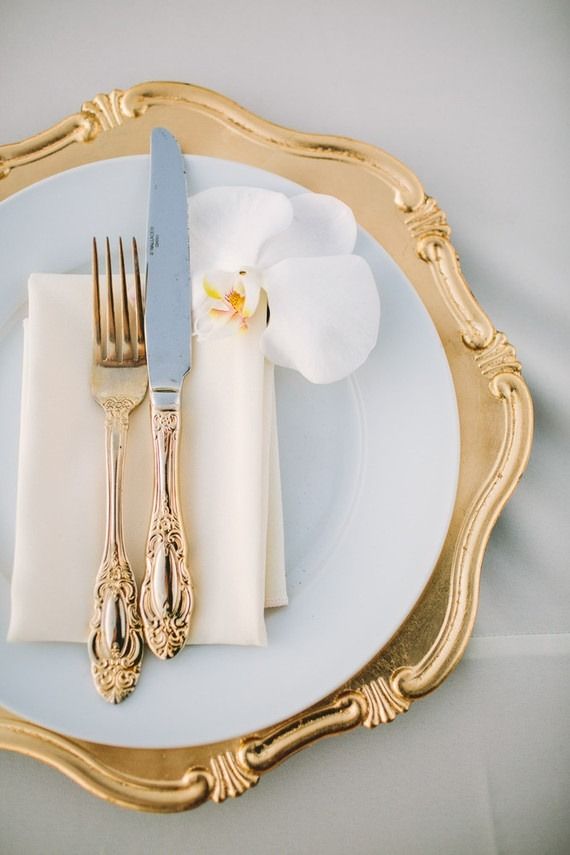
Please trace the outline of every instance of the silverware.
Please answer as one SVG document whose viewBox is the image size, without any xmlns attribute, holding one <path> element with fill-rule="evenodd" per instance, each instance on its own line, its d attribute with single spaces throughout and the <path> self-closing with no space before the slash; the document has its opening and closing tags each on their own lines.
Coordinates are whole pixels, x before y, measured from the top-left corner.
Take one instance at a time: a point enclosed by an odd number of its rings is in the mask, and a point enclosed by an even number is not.
<svg viewBox="0 0 570 855">
<path fill-rule="evenodd" d="M 180 429 L 180 398 L 183 379 L 191 366 L 191 292 L 188 237 L 187 192 L 183 160 L 175 138 L 165 129 L 155 128 L 151 137 L 151 162 L 147 258 L 146 304 L 145 324 L 151 403 L 151 415 L 155 465 L 153 505 L 146 550 L 146 571 L 141 591 L 140 608 L 147 643 L 155 655 L 162 659 L 172 658 L 182 649 L 188 636 L 193 605 L 192 583 L 187 563 L 185 538 L 179 500 L 178 475 L 178 448 Z"/>
<path fill-rule="evenodd" d="M 142 292 L 137 247 L 134 237 L 132 243 L 135 290 L 134 306 L 129 306 L 122 239 L 119 241 L 121 310 L 117 311 L 113 285 L 110 245 L 106 238 L 106 296 L 103 307 L 100 295 L 97 243 L 93 238 L 93 316 L 94 352 L 91 381 L 93 395 L 105 413 L 107 486 L 107 511 L 105 544 L 94 592 L 94 606 L 89 643 L 92 676 L 97 690 L 110 703 L 120 703 L 135 689 L 140 673 L 144 643 L 137 603 L 136 584 L 126 554 L 123 536 L 122 505 L 123 472 L 129 417 L 131 412 L 144 398 L 147 388 L 147 376 Z"/>
</svg>

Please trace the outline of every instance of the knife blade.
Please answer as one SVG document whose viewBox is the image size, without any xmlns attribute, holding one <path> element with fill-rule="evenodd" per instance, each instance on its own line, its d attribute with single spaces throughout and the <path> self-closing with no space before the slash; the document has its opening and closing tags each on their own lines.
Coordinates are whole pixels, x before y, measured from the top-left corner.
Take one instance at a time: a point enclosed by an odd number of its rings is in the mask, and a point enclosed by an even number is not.
<svg viewBox="0 0 570 855">
<path fill-rule="evenodd" d="M 165 128 L 154 128 L 151 135 L 151 161 L 148 217 L 145 331 L 150 392 L 153 444 L 155 463 L 152 513 L 147 540 L 145 575 L 141 589 L 140 610 L 146 640 L 153 653 L 162 659 L 170 659 L 182 649 L 189 633 L 193 602 L 192 584 L 186 557 L 186 541 L 179 500 L 178 477 L 178 450 L 180 431 L 180 410 L 182 383 L 191 366 L 191 290 L 186 179 L 183 158 L 175 138 Z"/>
<path fill-rule="evenodd" d="M 147 286 L 145 315 L 148 368 L 151 391 L 160 401 L 161 393 L 179 393 L 183 378 L 191 366 L 190 329 L 191 291 L 188 230 L 187 187 L 184 163 L 176 139 L 164 128 L 154 128 L 151 137 L 151 161 L 147 241 Z"/>
</svg>

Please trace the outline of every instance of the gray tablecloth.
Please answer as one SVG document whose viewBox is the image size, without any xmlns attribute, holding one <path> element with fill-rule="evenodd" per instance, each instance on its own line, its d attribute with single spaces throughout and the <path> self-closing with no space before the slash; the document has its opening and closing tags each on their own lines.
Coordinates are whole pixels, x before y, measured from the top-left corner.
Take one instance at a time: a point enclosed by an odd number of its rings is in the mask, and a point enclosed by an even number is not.
<svg viewBox="0 0 570 855">
<path fill-rule="evenodd" d="M 0 847 L 3 853 L 199 852 L 457 853 L 565 853 L 570 851 L 569 821 L 570 763 L 567 714 L 570 655 L 568 499 L 568 330 L 569 62 L 570 9 L 566 3 L 547 0 L 401 2 L 290 2 L 169 0 L 160 6 L 151 2 L 44 3 L 24 0 L 1 3 L 0 54 L 0 142 L 15 141 L 49 126 L 99 92 L 152 79 L 177 79 L 212 87 L 277 123 L 312 131 L 348 135 L 381 146 L 411 166 L 448 215 L 465 274 L 480 302 L 517 348 L 536 405 L 536 440 L 527 474 L 496 528 L 486 554 L 476 635 L 461 666 L 440 690 L 388 727 L 353 733 L 302 753 L 265 778 L 256 790 L 222 808 L 210 805 L 193 814 L 164 817 L 138 815 L 101 803 L 55 772 L 19 755 L 0 754 Z"/>
</svg>

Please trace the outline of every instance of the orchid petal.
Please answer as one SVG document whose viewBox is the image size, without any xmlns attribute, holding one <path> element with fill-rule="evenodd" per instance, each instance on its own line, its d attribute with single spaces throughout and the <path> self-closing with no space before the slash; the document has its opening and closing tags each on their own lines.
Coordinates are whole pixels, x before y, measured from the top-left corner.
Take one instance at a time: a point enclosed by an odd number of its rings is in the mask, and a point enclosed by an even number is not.
<svg viewBox="0 0 570 855">
<path fill-rule="evenodd" d="M 223 297 L 225 292 L 231 285 L 235 278 L 232 274 L 225 272 L 216 272 L 214 276 L 208 271 L 207 273 L 192 276 L 192 311 L 194 331 L 200 340 L 209 336 L 214 329 L 213 325 L 208 319 L 210 309 L 214 307 L 221 308 L 225 305 Z"/>
<path fill-rule="evenodd" d="M 214 187 L 198 193 L 189 198 L 189 224 L 192 267 L 195 273 L 200 274 L 207 270 L 217 269 L 237 272 L 242 266 L 256 266 L 261 247 L 273 236 L 289 226 L 293 215 L 291 203 L 283 194 L 265 189 L 241 187 Z"/>
<path fill-rule="evenodd" d="M 255 276 L 246 274 L 243 280 L 245 299 L 243 310 L 244 319 L 252 316 L 256 310 L 258 305 L 261 291 L 261 288 Z"/>
<path fill-rule="evenodd" d="M 203 277 L 202 286 L 204 291 L 207 296 L 214 300 L 222 300 L 223 296 L 216 288 L 208 279 L 206 275 Z"/>
<path fill-rule="evenodd" d="M 344 378 L 363 363 L 376 343 L 380 312 L 380 303 L 372 271 L 364 259 L 353 254 L 318 258 L 292 259 L 279 262 L 264 272 L 264 287 L 267 293 L 271 319 L 261 339 L 261 349 L 269 360 L 279 365 L 297 370 L 313 383 L 327 383 Z"/>
<path fill-rule="evenodd" d="M 223 301 L 225 293 L 232 289 L 236 277 L 234 273 L 226 271 L 216 271 L 208 270 L 203 273 L 192 276 L 192 292 L 193 306 L 198 307 L 205 301 L 209 303 L 213 301 Z"/>
<path fill-rule="evenodd" d="M 212 308 L 208 312 L 203 314 L 195 320 L 194 327 L 194 331 L 198 340 L 203 341 L 207 339 L 216 339 L 223 338 L 234 333 L 236 326 L 236 320 L 240 320 L 230 309 Z"/>
<path fill-rule="evenodd" d="M 285 230 L 269 238 L 261 251 L 259 263 L 260 267 L 267 267 L 287 258 L 312 257 L 349 254 L 354 250 L 357 234 L 357 225 L 352 211 L 345 203 L 329 195 L 310 193 L 302 193 L 290 199 L 293 212 L 292 222 Z"/>
</svg>

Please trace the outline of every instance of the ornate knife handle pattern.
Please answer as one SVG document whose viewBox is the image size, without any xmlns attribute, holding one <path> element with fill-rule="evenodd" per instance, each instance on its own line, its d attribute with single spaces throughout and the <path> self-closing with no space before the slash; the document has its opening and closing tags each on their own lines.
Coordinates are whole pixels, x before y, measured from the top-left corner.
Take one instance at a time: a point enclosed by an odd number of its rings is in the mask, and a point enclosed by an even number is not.
<svg viewBox="0 0 570 855">
<path fill-rule="evenodd" d="M 193 605 L 192 585 L 186 558 L 186 547 L 178 496 L 178 446 L 180 415 L 178 408 L 159 409 L 152 407 L 152 425 L 155 466 L 153 507 L 146 549 L 146 571 L 141 591 L 140 608 L 146 640 L 153 653 L 161 659 L 171 659 L 182 649 L 188 636 Z"/>
<path fill-rule="evenodd" d="M 136 403 L 128 397 L 108 398 L 103 405 L 105 410 L 107 473 L 107 528 L 104 554 L 95 585 L 94 606 L 89 643 L 92 675 L 97 689 L 104 699 L 111 703 L 120 703 L 133 691 L 139 678 L 144 647 L 141 623 L 137 608 L 136 584 L 124 548 L 122 525 L 122 476 L 129 415 Z"/>
</svg>

